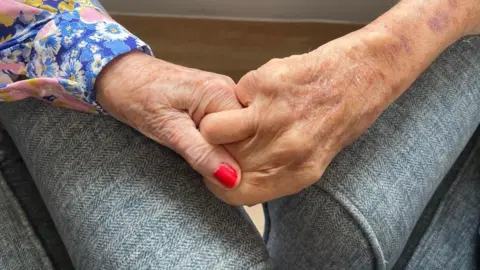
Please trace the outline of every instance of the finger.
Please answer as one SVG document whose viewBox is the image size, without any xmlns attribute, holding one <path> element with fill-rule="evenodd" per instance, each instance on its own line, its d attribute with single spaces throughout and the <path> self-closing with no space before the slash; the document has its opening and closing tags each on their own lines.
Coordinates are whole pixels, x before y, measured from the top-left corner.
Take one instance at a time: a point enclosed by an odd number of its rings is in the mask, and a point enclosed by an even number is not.
<svg viewBox="0 0 480 270">
<path fill-rule="evenodd" d="M 234 158 L 221 146 L 209 144 L 195 127 L 194 123 L 187 119 L 180 119 L 176 121 L 177 132 L 171 132 L 172 136 L 167 137 L 167 142 L 171 148 L 181 155 L 193 168 L 212 184 L 224 189 L 233 189 L 237 187 L 241 179 L 241 171 L 240 167 Z"/>
<path fill-rule="evenodd" d="M 222 111 L 239 109 L 243 108 L 236 96 L 234 91 L 235 83 L 229 77 L 218 75 L 214 83 L 203 83 L 207 86 L 203 86 L 204 91 L 198 91 L 193 94 L 195 95 L 183 95 L 183 97 L 188 99 L 190 105 L 189 110 L 192 114 L 192 118 L 196 124 L 199 124 L 205 115 Z M 202 95 L 200 96 L 194 96 L 196 95 Z"/>
<path fill-rule="evenodd" d="M 259 84 L 260 82 L 257 77 L 257 71 L 250 71 L 240 79 L 238 83 L 235 88 L 235 93 L 237 98 L 240 102 L 243 105 L 247 107 L 252 103 L 258 90 L 260 86 Z"/>
<path fill-rule="evenodd" d="M 266 202 L 279 197 L 282 195 L 280 190 L 274 187 L 270 184 L 266 183 L 259 183 L 252 185 L 249 180 L 243 182 L 234 190 L 230 190 L 222 189 L 215 185 L 213 185 L 207 181 L 205 184 L 210 191 L 217 197 L 228 204 L 238 206 L 252 206 L 257 204 Z M 249 179 L 249 175 L 253 173 L 246 173 L 243 179 Z"/>
<path fill-rule="evenodd" d="M 227 110 L 241 109 L 243 107 L 237 98 L 235 92 L 236 83 L 229 77 L 221 75 L 217 75 L 222 79 L 222 83 L 218 83 L 218 90 L 209 92 L 210 95 L 203 95 L 202 100 L 207 100 L 208 104 L 205 110 L 206 114 L 224 111 Z"/>
<path fill-rule="evenodd" d="M 212 144 L 219 145 L 232 143 L 242 141 L 254 135 L 256 128 L 253 106 L 248 108 L 239 110 L 234 110 L 226 111 L 210 114 L 204 117 L 200 124 L 200 129 L 201 133 L 206 140 Z"/>
</svg>

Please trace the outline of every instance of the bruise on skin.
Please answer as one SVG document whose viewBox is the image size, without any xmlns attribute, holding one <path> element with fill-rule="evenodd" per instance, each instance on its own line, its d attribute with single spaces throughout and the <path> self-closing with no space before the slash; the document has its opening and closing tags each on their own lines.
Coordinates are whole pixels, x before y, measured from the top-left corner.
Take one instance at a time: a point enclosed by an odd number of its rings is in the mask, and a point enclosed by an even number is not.
<svg viewBox="0 0 480 270">
<path fill-rule="evenodd" d="M 403 51 L 407 53 L 409 55 L 413 55 L 413 52 L 411 43 L 412 43 L 410 39 L 403 35 L 400 35 L 399 37 L 400 41 L 399 43 L 395 43 L 391 44 L 391 48 L 393 52 L 397 53 Z"/>
<path fill-rule="evenodd" d="M 435 17 L 432 18 L 428 20 L 428 23 L 427 23 L 430 29 L 434 32 L 440 32 L 442 31 L 447 27 L 450 20 L 449 16 L 447 12 L 438 12 Z"/>
<path fill-rule="evenodd" d="M 396 53 L 401 51 L 402 47 L 400 44 L 397 44 L 395 43 L 391 45 L 392 51 Z"/>
<path fill-rule="evenodd" d="M 401 35 L 400 38 L 401 42 L 401 46 L 407 54 L 412 55 L 413 53 L 412 47 L 411 44 L 411 40 L 406 37 L 403 35 Z"/>
<path fill-rule="evenodd" d="M 385 24 L 382 24 L 383 28 L 391 32 L 394 36 L 398 38 L 400 42 L 396 41 L 394 41 L 390 44 L 386 46 L 390 47 L 392 52 L 397 53 L 403 51 L 407 53 L 409 55 L 413 55 L 412 42 L 412 41 L 402 33 L 408 31 L 404 29 L 400 30 L 396 30 L 392 28 Z"/>
</svg>

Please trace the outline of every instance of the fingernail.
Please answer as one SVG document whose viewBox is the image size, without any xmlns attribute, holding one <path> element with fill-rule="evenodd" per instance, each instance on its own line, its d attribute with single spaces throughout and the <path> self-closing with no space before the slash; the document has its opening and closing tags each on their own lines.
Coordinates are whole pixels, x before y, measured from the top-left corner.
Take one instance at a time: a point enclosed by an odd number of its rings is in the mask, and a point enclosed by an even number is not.
<svg viewBox="0 0 480 270">
<path fill-rule="evenodd" d="M 214 177 L 223 185 L 227 188 L 231 188 L 235 187 L 238 178 L 236 170 L 234 169 L 230 166 L 225 164 L 221 164 L 217 171 L 214 173 Z"/>
</svg>

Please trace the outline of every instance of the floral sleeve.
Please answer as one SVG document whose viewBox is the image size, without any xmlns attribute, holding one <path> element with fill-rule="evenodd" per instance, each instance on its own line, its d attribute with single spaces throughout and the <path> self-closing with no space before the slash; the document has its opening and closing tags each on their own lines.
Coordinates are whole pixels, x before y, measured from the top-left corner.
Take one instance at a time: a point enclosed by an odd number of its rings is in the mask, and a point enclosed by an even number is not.
<svg viewBox="0 0 480 270">
<path fill-rule="evenodd" d="M 0 0 L 0 101 L 13 101 L 31 97 L 35 97 L 54 104 L 60 106 L 93 113 L 102 113 L 102 109 L 96 102 L 94 89 L 95 81 L 102 69 L 115 57 L 133 50 L 139 50 L 151 55 L 151 50 L 145 43 L 129 32 L 88 0 Z"/>
</svg>

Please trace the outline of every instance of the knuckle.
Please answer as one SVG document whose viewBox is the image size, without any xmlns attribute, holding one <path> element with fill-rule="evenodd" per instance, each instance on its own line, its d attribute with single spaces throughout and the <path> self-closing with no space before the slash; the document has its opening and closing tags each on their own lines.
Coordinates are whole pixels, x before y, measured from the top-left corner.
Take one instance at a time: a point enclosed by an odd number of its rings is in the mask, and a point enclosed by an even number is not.
<svg viewBox="0 0 480 270">
<path fill-rule="evenodd" d="M 235 97 L 234 87 L 230 84 L 227 83 L 221 79 L 220 80 L 216 79 L 212 80 L 203 81 L 200 87 L 204 93 L 206 93 L 214 97 Z"/>
<path fill-rule="evenodd" d="M 304 133 L 303 135 L 300 131 L 296 130 L 294 131 L 290 131 L 288 135 L 280 139 L 277 147 L 276 148 L 275 155 L 288 157 L 292 161 L 299 161 L 297 160 L 303 161 L 302 158 L 310 156 L 312 153 L 314 148 L 312 143 L 308 139 Z"/>
<path fill-rule="evenodd" d="M 222 83 L 226 85 L 226 86 L 233 87 L 235 84 L 234 80 L 230 77 L 225 75 L 220 75 L 220 79 L 222 79 Z"/>
<path fill-rule="evenodd" d="M 302 167 L 304 168 L 302 172 L 302 182 L 305 186 L 306 187 L 311 185 L 319 181 L 321 178 L 325 170 L 325 169 L 324 165 L 323 167 L 320 162 L 314 159 L 309 159 L 309 160 L 303 163 Z"/>
<path fill-rule="evenodd" d="M 270 60 L 265 64 L 268 65 L 275 66 L 283 64 L 284 59 L 278 58 L 274 58 Z"/>
<path fill-rule="evenodd" d="M 239 101 L 238 101 L 235 93 L 234 86 L 230 85 L 221 79 L 214 79 L 200 82 L 197 84 L 196 89 L 198 100 L 202 100 L 206 104 L 216 104 L 217 111 L 220 107 L 221 110 L 230 109 L 237 109 L 241 108 Z"/>
<path fill-rule="evenodd" d="M 324 171 L 324 169 L 317 160 L 310 157 L 306 160 L 302 162 L 296 164 L 292 164 L 291 169 L 288 171 L 290 172 L 288 184 L 286 184 L 285 195 L 291 195 L 296 194 L 302 191 L 306 188 L 310 186 L 319 181 Z"/>
<path fill-rule="evenodd" d="M 259 84 L 261 80 L 260 81 L 258 74 L 260 73 L 256 70 L 248 72 L 245 76 L 244 76 L 241 78 L 238 84 L 239 85 L 245 87 L 246 89 L 253 88 L 257 87 Z"/>
<path fill-rule="evenodd" d="M 241 103 L 242 105 L 246 106 L 250 106 L 256 93 L 261 91 L 265 91 L 263 85 L 264 83 L 262 78 L 260 78 L 259 71 L 249 71 L 246 75 L 242 77 L 238 83 L 235 88 L 235 95 Z"/>
<path fill-rule="evenodd" d="M 203 92 L 217 92 L 223 90 L 223 83 L 219 83 L 218 79 L 203 79 L 205 80 L 201 80 L 197 81 L 195 88 Z"/>
</svg>

